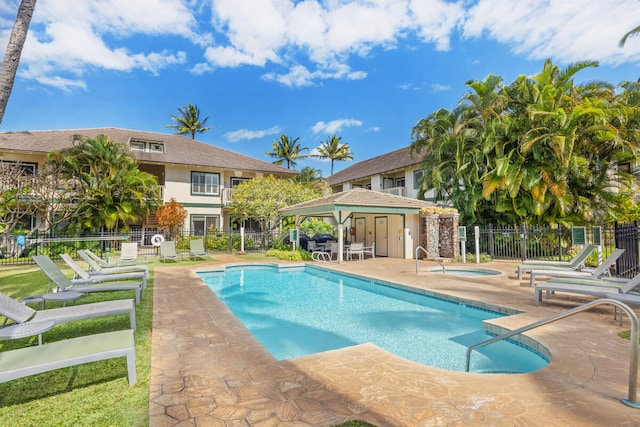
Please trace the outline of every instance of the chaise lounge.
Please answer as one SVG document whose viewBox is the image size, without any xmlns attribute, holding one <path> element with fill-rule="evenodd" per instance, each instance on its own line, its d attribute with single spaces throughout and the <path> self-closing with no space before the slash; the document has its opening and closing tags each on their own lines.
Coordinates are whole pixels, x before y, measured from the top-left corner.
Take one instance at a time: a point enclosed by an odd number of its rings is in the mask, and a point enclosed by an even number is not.
<svg viewBox="0 0 640 427">
<path fill-rule="evenodd" d="M 623 253 L 625 249 L 615 249 L 597 268 L 593 269 L 578 270 L 546 267 L 532 268 L 530 272 L 530 284 L 533 288 L 535 281 L 536 276 L 562 277 L 569 278 L 600 279 L 609 275 L 609 269 Z"/>
<path fill-rule="evenodd" d="M 546 292 L 547 299 L 552 292 L 561 292 L 581 294 L 617 299 L 621 301 L 637 304 L 640 300 L 640 295 L 629 294 L 633 291 L 640 285 L 640 273 L 630 280 L 609 280 L 559 279 L 552 279 L 546 282 L 537 284 L 534 289 L 534 302 L 537 306 L 542 298 L 542 292 Z"/>
<path fill-rule="evenodd" d="M 548 268 L 548 269 L 565 268 L 579 271 L 585 267 L 585 262 L 596 248 L 596 245 L 588 244 L 581 249 L 570 261 L 545 261 L 539 260 L 526 261 L 518 266 L 517 269 L 518 279 L 521 280 L 524 273 L 529 272 L 533 269 Z"/>
</svg>

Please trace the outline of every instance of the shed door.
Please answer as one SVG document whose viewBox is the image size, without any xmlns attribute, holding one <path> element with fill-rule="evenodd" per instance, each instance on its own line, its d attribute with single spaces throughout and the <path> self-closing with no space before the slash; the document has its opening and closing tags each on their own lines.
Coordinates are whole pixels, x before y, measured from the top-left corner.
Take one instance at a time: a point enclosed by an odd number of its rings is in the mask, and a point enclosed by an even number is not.
<svg viewBox="0 0 640 427">
<path fill-rule="evenodd" d="M 366 223 L 365 218 L 355 218 L 355 236 L 353 237 L 353 241 L 359 243 L 364 243 L 366 246 Z"/>
<path fill-rule="evenodd" d="M 376 256 L 388 256 L 388 217 L 375 217 L 375 248 Z"/>
</svg>

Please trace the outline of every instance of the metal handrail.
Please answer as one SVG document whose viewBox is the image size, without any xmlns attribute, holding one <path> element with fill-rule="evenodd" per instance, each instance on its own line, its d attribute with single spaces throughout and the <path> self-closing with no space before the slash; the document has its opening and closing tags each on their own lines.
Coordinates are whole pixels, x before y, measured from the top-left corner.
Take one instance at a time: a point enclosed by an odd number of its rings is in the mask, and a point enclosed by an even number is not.
<svg viewBox="0 0 640 427">
<path fill-rule="evenodd" d="M 599 305 L 610 304 L 618 307 L 627 314 L 631 322 L 630 352 L 629 393 L 628 399 L 622 399 L 622 402 L 632 407 L 640 409 L 640 404 L 637 400 L 638 353 L 639 327 L 640 323 L 637 316 L 634 311 L 625 304 L 614 299 L 606 298 L 602 298 L 588 303 L 575 308 L 541 320 L 473 345 L 468 348 L 466 354 L 466 372 L 469 372 L 470 360 L 471 352 L 478 348 L 542 326 L 587 310 Z"/>
<path fill-rule="evenodd" d="M 418 274 L 418 263 L 419 259 L 418 258 L 418 254 L 419 250 L 422 250 L 428 257 L 428 251 L 427 253 L 426 249 L 421 246 L 417 246 L 415 251 L 416 267 L 416 274 Z"/>
</svg>

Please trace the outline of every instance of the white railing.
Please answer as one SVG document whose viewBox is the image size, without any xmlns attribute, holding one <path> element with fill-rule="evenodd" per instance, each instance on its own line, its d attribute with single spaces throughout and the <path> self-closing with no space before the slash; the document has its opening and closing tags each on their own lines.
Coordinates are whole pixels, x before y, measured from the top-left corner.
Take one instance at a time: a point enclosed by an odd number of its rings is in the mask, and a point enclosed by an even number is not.
<svg viewBox="0 0 640 427">
<path fill-rule="evenodd" d="M 222 204 L 223 206 L 227 206 L 231 203 L 233 192 L 233 188 L 223 188 L 222 191 Z"/>
<path fill-rule="evenodd" d="M 402 186 L 404 187 L 394 187 L 383 189 L 382 188 L 381 192 L 388 194 L 405 197 L 407 196 L 407 187 Z"/>
</svg>

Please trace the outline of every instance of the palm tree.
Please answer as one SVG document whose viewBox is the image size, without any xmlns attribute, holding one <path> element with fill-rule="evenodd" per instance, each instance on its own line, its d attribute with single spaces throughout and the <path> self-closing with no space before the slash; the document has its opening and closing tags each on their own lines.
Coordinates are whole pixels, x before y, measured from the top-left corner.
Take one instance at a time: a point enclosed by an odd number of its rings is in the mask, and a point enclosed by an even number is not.
<svg viewBox="0 0 640 427">
<path fill-rule="evenodd" d="M 285 160 L 287 165 L 287 169 L 289 169 L 293 166 L 295 170 L 296 160 L 308 157 L 308 155 L 301 154 L 305 151 L 308 151 L 308 148 L 302 148 L 298 142 L 299 138 L 292 139 L 290 136 L 282 135 L 278 139 L 272 142 L 273 151 L 264 153 L 277 159 L 277 160 L 272 163 L 280 166 Z"/>
<path fill-rule="evenodd" d="M 172 120 L 177 124 L 169 124 L 164 126 L 176 130 L 175 134 L 182 135 L 190 134 L 194 140 L 195 138 L 195 133 L 202 133 L 211 129 L 210 127 L 204 127 L 209 117 L 207 117 L 200 121 L 200 111 L 197 106 L 189 103 L 187 107 L 182 107 L 178 109 L 179 115 L 171 115 Z"/>
<path fill-rule="evenodd" d="M 622 47 L 624 46 L 628 38 L 632 36 L 636 36 L 640 34 L 640 26 L 638 26 L 628 32 L 621 38 L 619 42 L 619 46 Z"/>
<path fill-rule="evenodd" d="M 331 159 L 331 175 L 333 175 L 334 169 L 334 163 L 336 160 L 341 161 L 353 160 L 353 153 L 351 153 L 348 143 L 340 144 L 342 138 L 335 135 L 328 137 L 326 141 L 321 142 L 320 146 L 318 146 L 317 150 L 319 154 L 311 156 L 320 159 Z"/>
<path fill-rule="evenodd" d="M 10 36 L 2 66 L 0 69 L 0 124 L 2 121 L 13 86 L 22 51 L 26 38 L 31 19 L 34 11 L 37 0 L 22 0 L 19 7 L 15 23 Z"/>
<path fill-rule="evenodd" d="M 110 230 L 119 230 L 129 222 L 144 218 L 156 204 L 159 193 L 156 178 L 152 175 L 138 169 L 136 160 L 127 146 L 122 143 L 111 141 L 104 135 L 99 135 L 94 139 L 78 136 L 74 136 L 74 145 L 58 152 L 49 153 L 49 164 L 62 166 L 65 177 L 80 181 L 84 191 L 76 215 L 72 221 L 72 227 L 82 230 L 98 230 L 103 227 Z"/>
</svg>

